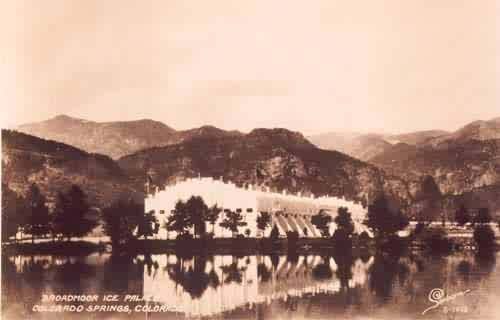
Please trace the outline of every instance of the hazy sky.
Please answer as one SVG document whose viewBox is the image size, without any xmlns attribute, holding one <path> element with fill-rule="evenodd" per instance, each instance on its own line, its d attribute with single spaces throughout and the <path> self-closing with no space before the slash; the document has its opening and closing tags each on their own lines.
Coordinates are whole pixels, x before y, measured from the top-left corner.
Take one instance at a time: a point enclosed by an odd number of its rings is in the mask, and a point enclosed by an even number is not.
<svg viewBox="0 0 500 320">
<path fill-rule="evenodd" d="M 230 0 L 191 1 L 185 0 L 132 1 L 120 0 L 3 0 L 0 16 L 0 104 L 2 108 L 2 126 L 47 119 L 61 113 L 98 121 L 153 118 L 180 130 L 205 124 L 246 131 L 256 127 L 287 127 L 308 134 L 336 130 L 400 132 L 435 128 L 454 129 L 470 121 L 500 116 L 498 81 L 500 73 L 499 2 L 492 0 L 374 0 L 275 1 L 265 0 L 238 1 Z"/>
</svg>

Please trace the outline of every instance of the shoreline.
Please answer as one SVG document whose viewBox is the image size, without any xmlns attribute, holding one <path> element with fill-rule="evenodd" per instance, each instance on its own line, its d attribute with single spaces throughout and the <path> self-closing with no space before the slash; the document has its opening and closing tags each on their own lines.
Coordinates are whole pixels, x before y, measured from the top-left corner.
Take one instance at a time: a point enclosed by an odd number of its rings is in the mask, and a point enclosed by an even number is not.
<svg viewBox="0 0 500 320">
<path fill-rule="evenodd" d="M 210 240 L 195 239 L 189 240 L 169 240 L 147 239 L 134 240 L 129 243 L 121 250 L 113 249 L 110 242 L 101 242 L 97 243 L 83 240 L 78 240 L 34 243 L 2 243 L 3 255 L 28 254 L 46 254 L 84 256 L 97 252 L 124 255 L 175 253 L 183 255 L 226 254 L 244 255 L 263 254 L 295 254 L 299 255 L 310 254 L 326 254 L 334 252 L 368 252 L 375 253 L 378 249 L 373 240 L 366 244 L 354 243 L 350 250 L 336 249 L 331 238 L 316 238 L 298 239 L 295 245 L 290 247 L 287 239 L 279 239 L 272 242 L 268 239 L 258 238 L 219 238 Z M 406 243 L 405 250 L 426 252 L 425 248 L 414 247 L 411 243 Z M 466 249 L 453 249 L 449 252 L 478 252 L 478 250 Z M 493 251 L 500 250 L 498 243 Z"/>
<path fill-rule="evenodd" d="M 332 239 L 316 238 L 299 239 L 292 249 L 290 248 L 287 239 L 279 239 L 272 242 L 268 239 L 256 238 L 242 238 L 238 239 L 230 238 L 219 238 L 210 240 L 195 239 L 186 241 L 178 240 L 156 240 L 158 239 L 136 240 L 132 241 L 126 245 L 124 250 L 113 249 L 110 242 L 104 242 L 96 243 L 83 240 L 78 240 L 34 243 L 2 243 L 2 250 L 4 254 L 63 254 L 86 255 L 96 252 L 100 252 L 124 254 L 151 254 L 177 252 L 183 254 L 265 254 L 293 252 L 298 254 L 317 253 L 333 251 L 334 247 Z M 366 246 L 353 246 L 351 250 L 369 250 L 373 248 L 373 244 Z"/>
</svg>

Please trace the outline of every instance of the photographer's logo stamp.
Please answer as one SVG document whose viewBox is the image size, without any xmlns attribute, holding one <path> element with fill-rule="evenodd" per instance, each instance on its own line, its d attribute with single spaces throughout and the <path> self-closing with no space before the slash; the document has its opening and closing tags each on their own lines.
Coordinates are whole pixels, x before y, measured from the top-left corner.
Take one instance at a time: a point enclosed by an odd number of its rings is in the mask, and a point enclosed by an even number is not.
<svg viewBox="0 0 500 320">
<path fill-rule="evenodd" d="M 441 306 L 443 306 L 443 312 L 448 313 L 448 312 L 461 313 L 468 313 L 468 307 L 464 305 L 462 306 L 455 306 L 451 307 L 447 304 L 455 300 L 459 297 L 465 296 L 467 294 L 471 292 L 471 290 L 467 290 L 450 295 L 446 295 L 445 291 L 440 288 L 436 288 L 431 290 L 428 296 L 429 302 L 435 303 L 421 313 L 424 315 L 428 312 Z"/>
</svg>

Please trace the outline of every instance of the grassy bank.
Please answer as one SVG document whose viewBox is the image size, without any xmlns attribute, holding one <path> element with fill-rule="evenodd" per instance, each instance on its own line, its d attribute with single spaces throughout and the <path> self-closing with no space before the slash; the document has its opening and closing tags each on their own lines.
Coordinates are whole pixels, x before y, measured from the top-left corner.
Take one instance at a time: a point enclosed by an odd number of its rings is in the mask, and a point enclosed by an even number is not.
<svg viewBox="0 0 500 320">
<path fill-rule="evenodd" d="M 137 240 L 127 246 L 127 251 L 133 251 L 139 253 L 159 253 L 175 251 L 182 251 L 191 253 L 204 252 L 220 254 L 251 254 L 273 252 L 283 252 L 288 251 L 289 247 L 287 239 L 279 239 L 271 242 L 269 239 L 247 238 L 218 238 L 216 239 L 206 240 L 196 239 L 180 241 L 172 240 Z M 294 248 L 296 251 L 303 252 L 333 249 L 333 244 L 331 239 L 317 238 L 315 239 L 299 239 Z"/>
<path fill-rule="evenodd" d="M 144 254 L 175 253 L 198 254 L 204 253 L 213 254 L 239 254 L 243 255 L 256 254 L 285 253 L 289 251 L 293 251 L 299 254 L 310 254 L 327 252 L 333 250 L 333 241 L 329 238 L 300 238 L 293 246 L 285 239 L 279 239 L 272 241 L 270 239 L 254 238 L 217 238 L 215 239 L 194 239 L 178 241 L 179 240 L 156 240 L 152 239 L 146 240 L 135 240 L 120 248 L 113 248 L 114 251 L 119 251 L 130 254 Z M 64 241 L 32 243 L 7 243 L 2 244 L 3 251 L 8 254 L 50 254 L 73 255 L 85 255 L 95 252 L 110 251 L 111 247 L 110 243 L 97 243 L 79 240 L 77 241 Z"/>
<path fill-rule="evenodd" d="M 72 255 L 87 255 L 94 252 L 101 252 L 106 250 L 106 243 L 94 243 L 86 241 L 57 241 L 55 242 L 29 243 L 6 243 L 2 244 L 2 250 L 3 254 L 49 254 Z"/>
<path fill-rule="evenodd" d="M 292 252 L 299 254 L 323 254 L 350 249 L 354 251 L 375 251 L 379 248 L 385 251 L 418 250 L 431 251 L 446 252 L 467 250 L 465 247 L 446 238 L 439 238 L 435 239 L 431 237 L 429 241 L 425 241 L 408 238 L 399 238 L 398 242 L 394 240 L 378 243 L 373 239 L 367 242 L 354 241 L 351 248 L 335 247 L 335 242 L 330 238 L 300 238 L 294 243 L 282 238 L 273 241 L 267 238 L 226 238 L 204 239 L 171 240 L 141 239 L 132 241 L 120 248 L 113 248 L 109 242 L 93 242 L 82 239 L 70 241 L 40 242 L 36 243 L 24 242 L 2 243 L 2 249 L 5 254 L 40 254 L 73 255 L 87 255 L 94 252 L 108 252 L 132 254 L 153 254 L 172 253 L 193 255 L 204 254 L 252 255 L 259 254 L 270 254 L 274 253 L 285 254 Z M 437 250 L 446 246 L 446 250 Z M 498 244 L 494 249 L 498 250 Z"/>
</svg>

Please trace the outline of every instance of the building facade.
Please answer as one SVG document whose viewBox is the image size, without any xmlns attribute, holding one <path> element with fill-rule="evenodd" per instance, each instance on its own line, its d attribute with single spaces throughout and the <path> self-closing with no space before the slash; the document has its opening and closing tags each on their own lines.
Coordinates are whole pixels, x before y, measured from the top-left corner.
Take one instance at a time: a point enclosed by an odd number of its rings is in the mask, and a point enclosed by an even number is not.
<svg viewBox="0 0 500 320">
<path fill-rule="evenodd" d="M 367 210 L 360 204 L 334 197 L 325 197 L 303 196 L 299 194 L 289 194 L 285 191 L 279 193 L 270 191 L 269 188 L 252 186 L 244 187 L 239 187 L 233 183 L 210 178 L 191 178 L 166 187 L 163 191 L 157 189 L 153 192 L 148 192 L 145 202 L 145 212 L 153 211 L 161 226 L 156 237 L 160 239 L 173 239 L 178 235 L 174 232 L 168 232 L 164 226 L 179 200 L 186 201 L 192 196 L 200 196 L 209 207 L 216 205 L 222 209 L 219 219 L 213 226 L 207 223 L 206 232 L 213 232 L 215 237 L 232 237 L 232 232 L 218 225 L 224 218 L 225 213 L 229 210 L 241 213 L 247 225 L 239 228 L 239 234 L 249 233 L 249 237 L 257 237 L 268 236 L 272 229 L 276 225 L 281 236 L 286 236 L 287 231 L 297 231 L 300 237 L 321 237 L 319 230 L 311 222 L 311 217 L 321 210 L 335 218 L 339 207 L 347 207 L 355 224 L 355 232 L 360 234 L 363 230 L 369 232 L 362 223 L 366 215 Z M 263 231 L 258 230 L 256 221 L 258 216 L 261 212 L 268 212 L 271 217 L 271 225 Z M 336 226 L 333 222 L 329 227 L 332 234 Z"/>
</svg>

